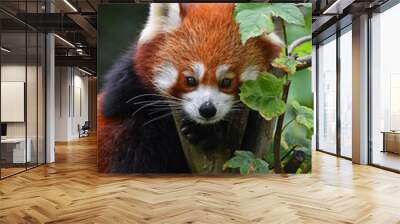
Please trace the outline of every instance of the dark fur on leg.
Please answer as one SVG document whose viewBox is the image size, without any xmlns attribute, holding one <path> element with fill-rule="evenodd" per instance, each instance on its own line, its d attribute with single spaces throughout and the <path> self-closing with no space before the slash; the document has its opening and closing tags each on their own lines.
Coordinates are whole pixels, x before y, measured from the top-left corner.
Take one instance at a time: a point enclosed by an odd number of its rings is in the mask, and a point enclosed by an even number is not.
<svg viewBox="0 0 400 224">
<path fill-rule="evenodd" d="M 161 100 L 161 97 L 141 94 L 157 94 L 150 89 L 145 87 L 133 69 L 132 61 L 134 49 L 120 59 L 106 75 L 105 85 L 102 91 L 103 97 L 103 106 L 101 110 L 105 118 L 113 118 L 124 120 L 112 128 L 121 133 L 110 141 L 111 145 L 107 146 L 99 145 L 99 151 L 103 147 L 106 149 L 112 149 L 112 157 L 109 171 L 123 173 L 184 173 L 189 171 L 181 146 L 175 125 L 172 115 L 166 115 L 172 111 L 168 109 L 157 113 L 151 113 L 158 107 L 152 106 L 145 107 L 140 102 Z M 149 121 L 165 114 L 165 117 L 153 122 Z"/>
</svg>

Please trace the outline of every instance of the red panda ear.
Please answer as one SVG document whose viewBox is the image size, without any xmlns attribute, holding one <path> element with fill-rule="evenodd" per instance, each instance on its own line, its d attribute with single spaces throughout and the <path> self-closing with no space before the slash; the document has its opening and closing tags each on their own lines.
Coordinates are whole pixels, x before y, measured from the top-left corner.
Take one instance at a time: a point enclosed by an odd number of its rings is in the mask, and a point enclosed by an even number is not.
<svg viewBox="0 0 400 224">
<path fill-rule="evenodd" d="M 183 19 L 186 15 L 189 8 L 191 4 L 189 3 L 179 3 L 180 15 L 181 19 Z"/>
<path fill-rule="evenodd" d="M 276 58 L 278 57 L 280 53 L 282 48 L 286 46 L 285 45 L 282 40 L 277 34 L 273 33 L 266 35 L 260 37 L 260 40 L 262 48 L 264 52 L 264 56 L 268 65 Z"/>
<path fill-rule="evenodd" d="M 158 33 L 169 32 L 174 29 L 178 27 L 181 23 L 183 17 L 186 12 L 186 8 L 185 4 L 173 3 L 151 3 L 150 6 L 149 15 L 145 26 L 140 35 L 138 42 L 139 45 L 150 41 L 154 39 Z"/>
</svg>

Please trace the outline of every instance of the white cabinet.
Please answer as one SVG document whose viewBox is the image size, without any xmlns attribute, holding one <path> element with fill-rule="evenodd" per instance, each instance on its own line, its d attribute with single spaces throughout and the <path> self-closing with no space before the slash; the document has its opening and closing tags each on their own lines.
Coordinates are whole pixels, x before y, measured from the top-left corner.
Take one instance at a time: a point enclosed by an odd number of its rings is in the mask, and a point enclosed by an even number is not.
<svg viewBox="0 0 400 224">
<path fill-rule="evenodd" d="M 27 139 L 27 147 L 25 147 L 26 141 L 25 143 L 25 138 L 8 138 L 6 139 L 2 139 L 1 141 L 2 147 L 7 147 L 7 148 L 12 150 L 12 163 L 20 163 L 31 162 L 32 160 L 32 142 L 30 138 Z"/>
</svg>

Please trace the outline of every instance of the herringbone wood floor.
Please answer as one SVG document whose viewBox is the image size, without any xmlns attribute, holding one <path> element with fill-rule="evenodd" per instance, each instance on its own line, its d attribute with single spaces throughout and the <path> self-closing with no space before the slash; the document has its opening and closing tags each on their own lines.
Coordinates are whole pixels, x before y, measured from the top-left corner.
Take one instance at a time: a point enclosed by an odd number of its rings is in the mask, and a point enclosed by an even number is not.
<svg viewBox="0 0 400 224">
<path fill-rule="evenodd" d="M 353 165 L 348 161 L 317 152 L 313 155 L 313 174 L 307 175 L 248 177 L 176 177 L 132 176 L 96 173 L 96 143 L 94 137 L 79 141 L 57 145 L 57 163 L 43 166 L 4 180 L 0 182 L 0 223 L 153 223 L 375 223 L 400 223 L 400 175 L 375 168 L 366 166 Z"/>
</svg>

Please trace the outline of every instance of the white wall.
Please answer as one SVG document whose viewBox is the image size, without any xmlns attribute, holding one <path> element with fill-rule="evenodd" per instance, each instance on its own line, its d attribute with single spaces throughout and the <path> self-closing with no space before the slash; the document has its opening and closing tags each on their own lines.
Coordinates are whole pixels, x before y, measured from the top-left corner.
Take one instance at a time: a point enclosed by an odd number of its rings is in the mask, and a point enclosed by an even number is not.
<svg viewBox="0 0 400 224">
<path fill-rule="evenodd" d="M 55 70 L 55 128 L 55 141 L 68 141 L 68 120 L 69 114 L 68 110 L 69 106 L 68 104 L 69 96 L 68 96 L 70 80 L 68 71 L 68 67 L 56 67 Z"/>
<path fill-rule="evenodd" d="M 27 96 L 27 109 L 28 131 L 28 137 L 31 132 L 35 131 L 36 136 L 36 122 L 37 118 L 36 111 L 37 104 L 36 91 L 36 79 L 33 77 L 36 77 L 36 66 L 29 66 L 14 64 L 6 64 L 1 66 L 1 81 L 8 82 L 22 82 L 26 83 L 26 71 L 28 79 Z M 7 131 L 8 137 L 25 137 L 25 122 L 7 122 Z M 0 108 L 3 110 L 7 110 L 7 108 Z M 32 131 L 29 130 L 32 129 Z"/>
<path fill-rule="evenodd" d="M 67 141 L 79 138 L 78 125 L 83 125 L 88 119 L 88 77 L 86 76 L 76 68 L 68 67 L 56 67 L 56 76 L 55 107 L 55 141 Z"/>
<path fill-rule="evenodd" d="M 40 163 L 44 162 L 45 141 L 44 137 L 45 133 L 44 127 L 45 123 L 44 116 L 44 94 L 45 90 L 43 89 L 44 85 L 44 76 L 41 66 L 36 67 L 31 65 L 25 66 L 25 64 L 3 64 L 1 67 L 1 82 L 23 82 L 26 86 L 26 107 L 24 102 L 20 112 L 24 114 L 26 113 L 26 120 L 24 119 L 20 122 L 5 122 L 7 125 L 7 138 L 25 138 L 26 135 L 29 140 L 30 146 L 32 153 L 32 161 L 35 162 L 37 157 Z M 9 110 L 15 110 L 15 108 L 6 107 L 2 107 L 1 110 L 13 113 L 13 111 L 6 111 Z M 24 94 L 24 90 L 22 90 L 22 94 Z M 3 95 L 2 97 L 8 97 Z"/>
</svg>

